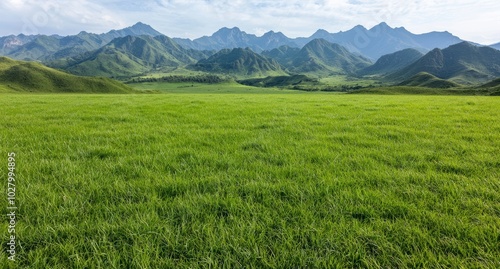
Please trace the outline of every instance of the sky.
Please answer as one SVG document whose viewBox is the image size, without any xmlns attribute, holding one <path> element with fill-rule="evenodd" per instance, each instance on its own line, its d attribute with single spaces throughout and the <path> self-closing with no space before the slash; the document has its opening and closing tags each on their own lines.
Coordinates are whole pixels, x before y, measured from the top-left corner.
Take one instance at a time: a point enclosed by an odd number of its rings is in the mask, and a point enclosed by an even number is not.
<svg viewBox="0 0 500 269">
<path fill-rule="evenodd" d="M 349 30 L 357 25 L 363 25 L 368 29 L 384 21 L 392 27 L 404 27 L 411 32 L 416 34 L 434 31 L 447 31 L 465 40 L 487 45 L 500 42 L 500 0 L 411 0 L 407 1 L 383 0 L 249 0 L 151 0 L 138 1 L 123 0 L 1 0 L 0 5 L 0 36 L 23 33 L 28 34 L 46 34 L 73 35 L 83 31 L 95 33 L 103 33 L 113 29 L 121 29 L 132 25 L 139 21 L 150 25 L 160 32 L 170 37 L 196 38 L 206 35 L 210 35 L 222 27 L 237 27 L 246 32 L 259 36 L 271 30 L 283 33 L 289 37 L 308 37 L 319 29 L 324 29 L 332 33 Z"/>
</svg>

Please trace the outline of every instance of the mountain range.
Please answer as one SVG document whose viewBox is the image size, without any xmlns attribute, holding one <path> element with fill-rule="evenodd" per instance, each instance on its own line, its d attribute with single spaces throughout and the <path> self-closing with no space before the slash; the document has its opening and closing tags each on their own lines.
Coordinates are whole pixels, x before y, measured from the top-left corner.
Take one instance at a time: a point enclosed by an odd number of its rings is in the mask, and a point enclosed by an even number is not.
<svg viewBox="0 0 500 269">
<path fill-rule="evenodd" d="M 138 23 L 130 27 L 120 30 L 113 30 L 103 34 L 95 34 L 84 32 L 71 36 L 23 35 L 0 37 L 0 54 L 15 59 L 41 62 L 47 65 L 73 74 L 86 76 L 129 77 L 155 72 L 166 72 L 179 68 L 185 68 L 205 72 L 230 74 L 237 77 L 253 77 L 276 76 L 305 74 L 309 76 L 322 77 L 339 75 L 356 76 L 367 76 L 393 83 L 420 83 L 424 81 L 433 81 L 432 85 L 479 84 L 500 76 L 500 52 L 497 48 L 500 43 L 489 46 L 482 46 L 464 41 L 448 32 L 434 32 L 423 34 L 413 34 L 402 27 L 392 28 L 383 22 L 369 30 L 359 25 L 348 31 L 333 34 L 321 29 L 308 38 L 288 38 L 283 33 L 271 31 L 259 37 L 236 28 L 223 28 L 210 36 L 206 36 L 193 40 L 167 37 L 146 24 Z M 452 84 L 434 82 L 438 80 L 446 80 Z"/>
<path fill-rule="evenodd" d="M 321 29 L 309 37 L 297 38 L 290 38 L 279 32 L 270 31 L 259 37 L 253 34 L 249 34 L 236 27 L 230 28 L 222 28 L 210 36 L 204 36 L 193 40 L 182 38 L 173 38 L 174 42 L 186 49 L 201 50 L 216 50 L 238 48 L 250 48 L 254 51 L 259 53 L 266 50 L 270 50 L 284 46 L 301 48 L 314 39 L 324 39 L 329 42 L 338 44 L 344 47 L 349 51 L 374 61 L 384 55 L 408 48 L 412 48 L 424 53 L 436 48 L 442 49 L 454 44 L 464 41 L 448 32 L 433 32 L 422 34 L 413 34 L 402 27 L 392 28 L 385 23 L 381 23 L 369 29 L 359 25 L 345 32 L 331 33 Z M 138 36 L 145 35 L 154 37 L 162 34 L 146 24 L 140 22 L 132 26 L 119 30 L 114 30 L 101 34 L 95 34 L 84 32 L 72 36 L 44 35 L 23 35 L 0 37 L 0 54 L 12 58 L 22 60 L 35 60 L 46 62 L 74 56 L 101 48 L 116 38 L 128 36 Z M 491 46 L 499 49 L 500 43 Z"/>
<path fill-rule="evenodd" d="M 51 61 L 68 57 L 78 56 L 80 54 L 98 49 L 106 45 L 116 38 L 128 36 L 139 36 L 143 35 L 150 36 L 158 36 L 162 34 L 154 29 L 150 26 L 139 22 L 133 26 L 118 30 L 112 30 L 103 34 L 96 34 L 88 33 L 83 31 L 76 35 L 71 36 L 45 35 L 34 35 L 28 36 L 21 34 L 16 36 L 12 35 L 4 37 L 0 37 L 0 49 L 1 55 L 20 60 L 35 60 L 45 62 Z"/>
<path fill-rule="evenodd" d="M 369 30 L 359 25 L 345 32 L 331 33 L 321 29 L 315 32 L 312 36 L 305 38 L 289 38 L 280 32 L 276 33 L 272 31 L 266 33 L 260 37 L 245 32 L 236 27 L 232 28 L 222 28 L 211 36 L 205 36 L 194 40 L 175 38 L 173 39 L 182 46 L 193 49 L 218 50 L 225 48 L 248 47 L 257 52 L 274 49 L 284 45 L 291 47 L 301 48 L 314 39 L 324 39 L 332 43 L 338 44 L 344 47 L 351 52 L 356 53 L 372 60 L 376 60 L 383 55 L 391 53 L 408 48 L 413 48 L 423 52 L 426 52 L 435 48 L 445 48 L 451 45 L 464 41 L 448 32 L 434 32 L 423 34 L 413 34 L 402 27 L 398 28 L 392 28 L 385 23 L 380 23 Z"/>
<path fill-rule="evenodd" d="M 199 50 L 216 50 L 238 48 L 251 48 L 253 51 L 258 52 L 275 48 L 281 46 L 286 45 L 294 47 L 298 47 L 298 45 L 291 39 L 285 36 L 283 33 L 271 31 L 266 33 L 260 37 L 252 34 L 248 34 L 236 27 L 230 28 L 223 27 L 211 36 L 205 36 L 193 40 L 180 38 L 174 38 L 174 41 L 184 47 Z"/>
<path fill-rule="evenodd" d="M 267 58 L 256 53 L 248 48 L 235 48 L 233 49 L 223 49 L 206 59 L 202 59 L 195 64 L 189 67 L 195 70 L 209 72 L 229 74 L 237 75 L 252 76 L 287 75 L 277 61 Z"/>
<path fill-rule="evenodd" d="M 109 43 L 103 47 L 96 50 L 84 53 L 74 57 L 65 58 L 48 64 L 52 67 L 63 69 L 73 74 L 91 76 L 122 77 L 133 76 L 162 67 L 177 67 L 195 63 L 200 60 L 211 55 L 213 52 L 208 52 L 186 49 L 180 46 L 167 36 L 159 35 L 154 37 L 147 35 L 135 36 L 127 35 L 129 36 L 115 38 Z"/>
<path fill-rule="evenodd" d="M 431 74 L 439 78 L 449 80 L 461 84 L 468 84 L 480 82 L 485 83 L 500 76 L 500 51 L 489 47 L 479 47 L 467 42 L 462 42 L 441 50 L 437 48 L 426 54 L 413 63 L 387 76 L 390 80 L 405 80 L 419 73 L 424 72 Z"/>
<path fill-rule="evenodd" d="M 275 59 L 287 69 L 290 73 L 307 73 L 317 75 L 351 75 L 355 74 L 357 70 L 371 65 L 371 61 L 361 56 L 351 53 L 345 48 L 337 44 L 331 43 L 323 39 L 314 39 L 300 49 L 296 49 L 284 46 L 270 51 L 265 51 L 262 54 L 270 58 Z"/>
</svg>

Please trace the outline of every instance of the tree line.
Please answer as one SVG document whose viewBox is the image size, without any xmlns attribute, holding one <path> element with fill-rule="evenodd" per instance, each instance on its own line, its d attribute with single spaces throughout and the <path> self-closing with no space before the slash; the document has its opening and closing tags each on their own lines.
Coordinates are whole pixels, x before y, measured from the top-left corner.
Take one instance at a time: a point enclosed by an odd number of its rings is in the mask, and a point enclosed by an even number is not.
<svg viewBox="0 0 500 269">
<path fill-rule="evenodd" d="M 230 79 L 216 75 L 206 74 L 201 75 L 188 76 L 178 75 L 173 75 L 165 76 L 157 78 L 151 77 L 145 77 L 135 78 L 131 79 L 128 83 L 133 83 L 154 82 L 162 82 L 179 83 L 183 82 L 198 83 L 215 84 L 225 82 Z"/>
</svg>

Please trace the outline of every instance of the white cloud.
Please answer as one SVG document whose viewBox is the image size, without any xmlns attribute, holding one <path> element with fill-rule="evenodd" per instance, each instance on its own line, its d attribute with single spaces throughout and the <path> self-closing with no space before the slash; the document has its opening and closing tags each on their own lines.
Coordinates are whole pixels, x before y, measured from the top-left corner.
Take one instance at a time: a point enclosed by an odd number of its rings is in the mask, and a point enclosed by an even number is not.
<svg viewBox="0 0 500 269">
<path fill-rule="evenodd" d="M 2 28 L 6 28 L 17 33 L 22 32 L 28 34 L 69 34 L 76 33 L 84 28 L 88 29 L 106 27 L 112 28 L 118 26 L 125 26 L 126 24 L 119 15 L 109 10 L 105 7 L 87 0 L 73 1 L 67 1 L 47 0 L 43 1 L 29 0 L 9 0 L 0 4 Z M 16 16 L 9 16 L 14 13 Z"/>
<path fill-rule="evenodd" d="M 13 9 L 13 10 L 17 9 L 21 9 L 24 5 L 24 1 L 22 0 L 5 0 L 3 3 L 3 8 Z"/>
</svg>

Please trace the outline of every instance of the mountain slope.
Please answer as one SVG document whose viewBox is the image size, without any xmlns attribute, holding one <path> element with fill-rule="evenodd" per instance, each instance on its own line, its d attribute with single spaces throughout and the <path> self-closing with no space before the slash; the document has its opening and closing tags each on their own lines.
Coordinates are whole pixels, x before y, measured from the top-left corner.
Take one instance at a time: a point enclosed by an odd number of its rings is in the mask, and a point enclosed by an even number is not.
<svg viewBox="0 0 500 269">
<path fill-rule="evenodd" d="M 481 47 L 475 46 L 467 42 L 463 42 L 444 49 L 435 49 L 428 53 L 412 64 L 398 71 L 387 76 L 388 79 L 403 81 L 421 72 L 427 72 L 439 78 L 446 79 L 462 84 L 471 84 L 482 83 L 500 76 L 500 51 L 487 47 Z"/>
<path fill-rule="evenodd" d="M 11 51 L 7 56 L 14 59 L 25 60 L 41 60 L 44 56 L 57 52 L 61 47 L 61 38 L 58 36 L 49 36 L 41 35 L 32 41 L 25 44 Z"/>
<path fill-rule="evenodd" d="M 490 88 L 498 88 L 496 89 L 500 90 L 500 78 L 496 78 L 498 79 L 495 79 L 489 82 L 482 85 L 481 86 L 481 87 Z"/>
<path fill-rule="evenodd" d="M 498 96 L 500 96 L 500 78 L 498 78 L 496 79 L 491 81 L 478 87 L 479 90 L 482 90 L 487 92 L 487 95 Z"/>
<path fill-rule="evenodd" d="M 311 36 L 306 38 L 290 38 L 279 32 L 270 31 L 261 36 L 249 34 L 236 27 L 230 28 L 222 28 L 210 36 L 201 37 L 193 40 L 174 37 L 174 41 L 186 49 L 207 50 L 218 50 L 227 48 L 250 47 L 254 52 L 259 52 L 285 46 L 301 48 L 314 39 L 324 39 L 332 43 L 336 43 L 344 47 L 351 52 L 375 60 L 384 55 L 408 48 L 413 48 L 425 53 L 435 48 L 444 48 L 463 41 L 447 32 L 434 32 L 422 34 L 413 34 L 402 27 L 398 28 L 391 28 L 385 23 L 381 23 L 369 29 L 359 25 L 345 32 L 331 33 L 324 30 L 319 30 Z M 85 52 L 92 51 L 102 47 L 116 38 L 128 36 L 138 36 L 145 35 L 154 37 L 162 34 L 150 26 L 139 22 L 133 26 L 118 30 L 113 30 L 103 34 L 94 34 L 82 32 L 77 35 L 64 37 L 58 36 L 25 36 L 21 35 L 0 38 L 0 54 L 18 59 L 23 59 L 45 61 L 51 61 L 67 57 L 73 57 Z"/>
<path fill-rule="evenodd" d="M 210 36 L 204 36 L 193 40 L 176 38 L 173 40 L 182 46 L 188 48 L 200 50 L 216 50 L 238 48 L 252 47 L 252 44 L 256 41 L 257 37 L 255 35 L 249 34 L 243 31 L 236 27 L 230 28 L 225 27 L 220 29 L 216 32 Z"/>
<path fill-rule="evenodd" d="M 291 57 L 291 61 L 285 65 L 291 72 L 298 73 L 314 73 L 318 75 L 335 74 L 355 74 L 355 72 L 370 65 L 370 61 L 362 57 L 352 54 L 340 45 L 330 43 L 323 39 L 315 39 L 304 46 L 301 50 Z"/>
<path fill-rule="evenodd" d="M 500 43 L 498 43 L 490 45 L 490 47 L 494 48 L 495 49 L 500 50 Z"/>
<path fill-rule="evenodd" d="M 408 48 L 413 48 L 423 52 L 436 48 L 445 48 L 453 44 L 463 41 L 455 36 L 447 32 L 434 32 L 417 35 L 407 31 L 404 27 L 392 28 L 385 23 L 381 23 L 369 29 L 359 25 L 345 32 L 329 33 L 324 30 L 319 30 L 309 38 L 300 38 L 294 41 L 300 45 L 305 44 L 313 39 L 322 38 L 330 42 L 339 44 L 354 53 L 360 54 L 373 60 L 376 60 L 382 56 Z"/>
<path fill-rule="evenodd" d="M 29 36 L 22 34 L 20 34 L 16 36 L 15 35 L 11 35 L 2 37 L 0 37 L 0 55 L 6 55 L 23 45 L 30 42 L 36 38 L 38 37 L 35 35 L 29 35 Z"/>
<path fill-rule="evenodd" d="M 158 36 L 163 34 L 154 29 L 149 25 L 145 24 L 141 22 L 138 22 L 132 26 L 119 30 L 112 30 L 106 33 L 102 34 L 99 35 L 100 38 L 106 41 L 106 40 L 111 41 L 111 40 L 119 37 L 132 36 L 149 36 L 153 37 Z"/>
<path fill-rule="evenodd" d="M 376 63 L 366 68 L 362 69 L 359 73 L 361 75 L 383 75 L 391 73 L 403 68 L 409 65 L 417 60 L 423 56 L 424 54 L 414 49 L 405 49 L 391 54 L 385 55 L 378 59 Z"/>
<path fill-rule="evenodd" d="M 430 74 L 425 72 L 422 72 L 417 74 L 409 79 L 397 85 L 400 86 L 415 86 L 433 88 L 448 88 L 459 87 L 460 85 L 456 83 L 442 79 L 436 77 Z"/>
<path fill-rule="evenodd" d="M 176 67 L 188 64 L 194 63 L 198 60 L 207 56 L 204 52 L 183 49 L 171 39 L 165 36 L 158 36 L 154 37 L 148 36 L 128 36 L 115 39 L 105 46 L 97 50 L 72 58 L 51 63 L 51 66 L 63 69 L 71 73 L 79 75 L 92 76 L 122 77 L 138 75 L 161 67 Z"/>
<path fill-rule="evenodd" d="M 213 55 L 207 59 L 204 59 L 191 66 L 192 69 L 209 72 L 226 73 L 241 76 L 256 76 L 279 75 L 284 75 L 285 73 L 276 61 L 266 58 L 254 52 L 250 49 L 234 48 L 236 49 L 224 49 Z"/>
<path fill-rule="evenodd" d="M 286 65 L 290 63 L 292 59 L 300 50 L 300 48 L 291 47 L 289 46 L 284 45 L 277 48 L 270 50 L 268 50 L 261 52 L 262 55 L 268 58 L 274 59 L 275 60 L 282 65 Z"/>
<path fill-rule="evenodd" d="M 186 48 L 201 50 L 215 50 L 239 48 L 249 48 L 256 52 L 260 52 L 264 50 L 270 50 L 285 45 L 292 47 L 297 47 L 297 44 L 291 39 L 285 36 L 283 33 L 279 32 L 270 31 L 259 37 L 252 34 L 248 34 L 236 27 L 230 28 L 223 27 L 219 30 L 210 36 L 204 36 L 193 40 L 178 38 L 174 38 L 174 41 Z"/>
<path fill-rule="evenodd" d="M 283 33 L 279 32 L 270 31 L 261 36 L 262 37 L 257 37 L 255 51 L 259 51 L 268 50 L 276 48 L 283 46 L 293 47 L 294 48 L 298 48 L 298 45 L 291 39 L 285 36 Z"/>
<path fill-rule="evenodd" d="M 95 50 L 100 48 L 107 44 L 116 38 L 128 36 L 157 36 L 161 34 L 150 26 L 139 22 L 139 23 L 121 30 L 112 30 L 104 34 L 96 34 L 88 33 L 83 31 L 76 35 L 63 37 L 55 35 L 49 36 L 44 35 L 34 36 L 27 43 L 22 40 L 18 40 L 18 42 L 10 43 L 11 47 L 4 55 L 15 59 L 26 60 L 37 60 L 46 62 L 69 57 L 73 57 L 83 53 Z M 18 44 L 14 47 L 12 44 Z"/>
<path fill-rule="evenodd" d="M 248 34 L 238 28 L 222 28 L 210 36 L 206 36 L 192 40 L 188 39 L 176 38 L 174 40 L 184 47 L 193 49 L 204 50 L 218 50 L 226 48 L 248 47 L 257 52 L 261 52 L 265 50 L 271 50 L 285 45 L 291 47 L 296 47 L 300 48 L 315 39 L 324 39 L 329 42 L 338 44 L 344 47 L 349 51 L 356 54 L 362 55 L 372 60 L 376 60 L 384 55 L 392 53 L 409 48 L 413 48 L 423 52 L 427 52 L 435 48 L 444 48 L 463 41 L 461 39 L 447 32 L 433 32 L 421 34 L 413 34 L 402 27 L 396 28 L 392 28 L 385 23 L 381 23 L 369 29 L 359 25 L 345 32 L 330 33 L 325 30 L 321 29 L 315 32 L 312 36 L 303 38 L 291 38 L 287 37 L 281 33 L 269 32 L 260 37 L 252 34 Z"/>
<path fill-rule="evenodd" d="M 133 93 L 133 89 L 119 82 L 104 78 L 95 78 L 79 77 L 49 68 L 38 63 L 17 61 L 4 57 L 0 57 L 0 91 L 13 92 L 48 92 L 81 93 Z"/>
</svg>

